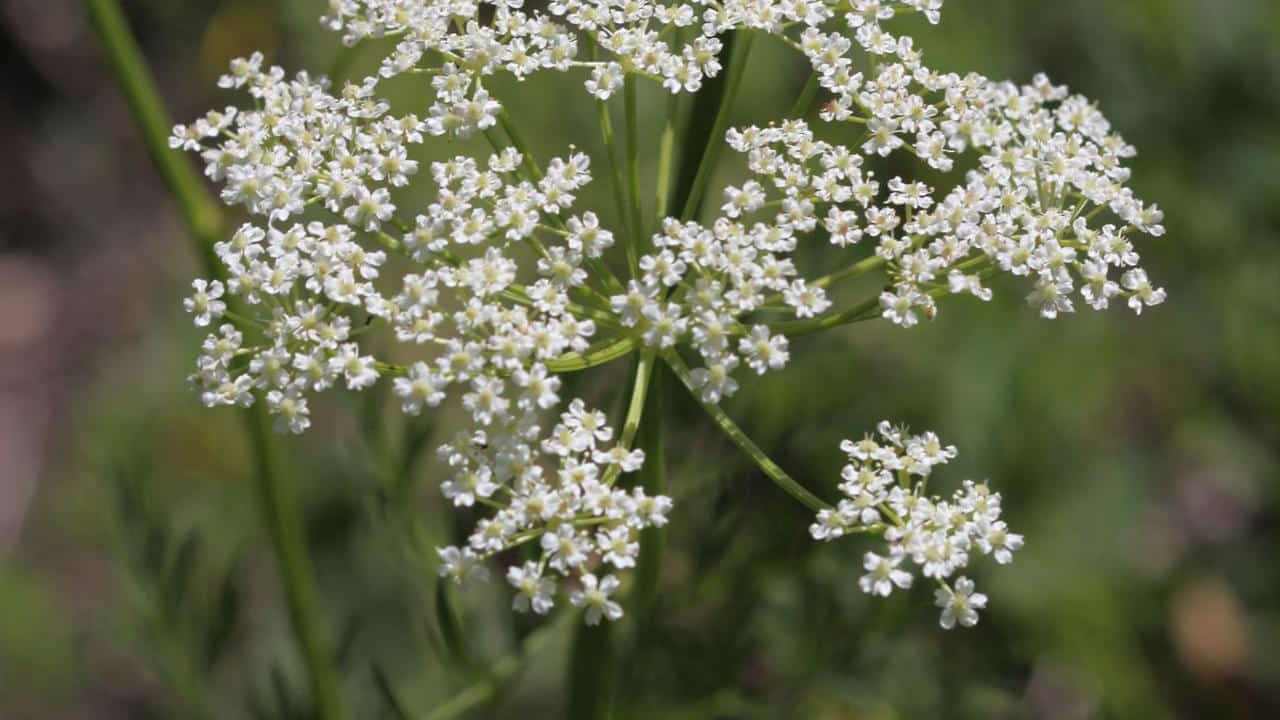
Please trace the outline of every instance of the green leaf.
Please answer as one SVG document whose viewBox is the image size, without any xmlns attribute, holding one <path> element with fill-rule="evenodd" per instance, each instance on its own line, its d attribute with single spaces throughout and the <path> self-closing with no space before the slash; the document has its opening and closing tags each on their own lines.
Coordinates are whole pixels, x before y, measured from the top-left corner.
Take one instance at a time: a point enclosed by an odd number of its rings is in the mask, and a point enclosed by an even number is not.
<svg viewBox="0 0 1280 720">
<path fill-rule="evenodd" d="M 440 635 L 450 659 L 455 663 L 465 667 L 470 667 L 470 661 L 457 617 L 450 601 L 448 583 L 444 581 L 439 581 L 436 586 L 435 601 L 436 619 Z"/>
<path fill-rule="evenodd" d="M 378 664 L 374 663 L 371 667 L 375 685 L 384 703 L 391 711 L 396 720 L 410 720 L 410 715 L 397 695 L 386 673 Z"/>
<path fill-rule="evenodd" d="M 182 611 L 192 576 L 198 563 L 202 541 L 198 530 L 192 529 L 187 533 L 179 547 L 170 566 L 167 581 L 166 597 L 171 612 L 176 614 Z"/>
<path fill-rule="evenodd" d="M 236 559 L 228 570 L 220 585 L 215 606 L 205 632 L 203 655 L 206 669 L 212 669 L 222 657 L 233 634 L 239 619 L 240 605 L 239 576 L 240 560 Z"/>
</svg>

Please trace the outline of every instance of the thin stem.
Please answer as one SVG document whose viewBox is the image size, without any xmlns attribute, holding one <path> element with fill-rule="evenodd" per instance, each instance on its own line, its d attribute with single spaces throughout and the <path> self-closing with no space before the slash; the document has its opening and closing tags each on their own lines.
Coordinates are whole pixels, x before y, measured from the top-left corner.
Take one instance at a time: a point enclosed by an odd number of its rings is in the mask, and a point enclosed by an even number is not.
<svg viewBox="0 0 1280 720">
<path fill-rule="evenodd" d="M 179 207 L 180 213 L 189 231 L 201 244 L 200 251 L 207 264 L 213 260 L 212 244 L 222 238 L 223 222 L 220 207 L 205 190 L 201 178 L 179 154 L 167 146 L 172 124 L 155 87 L 148 68 L 116 0 L 84 0 L 90 21 L 102 45 L 108 62 L 124 95 L 151 158 Z"/>
<path fill-rule="evenodd" d="M 817 95 L 819 87 L 819 75 L 816 71 L 812 71 L 808 79 L 785 117 L 790 118 L 802 118 L 807 114 L 813 103 Z"/>
<path fill-rule="evenodd" d="M 808 283 L 810 287 L 827 288 L 843 280 L 869 273 L 886 265 L 887 261 L 879 255 L 873 255 L 840 270 L 828 274 Z M 783 293 L 773 293 L 764 300 L 764 305 L 770 305 L 780 302 L 783 297 Z"/>
<path fill-rule="evenodd" d="M 624 102 L 626 118 L 625 135 L 628 192 L 629 198 L 630 223 L 633 229 L 628 255 L 629 261 L 642 253 L 645 233 L 640 194 L 638 123 L 638 80 L 634 74 L 626 74 L 624 81 Z M 633 277 L 637 274 L 638 266 L 631 266 Z"/>
<path fill-rule="evenodd" d="M 692 395 L 712 418 L 726 435 L 763 470 L 768 477 L 785 492 L 815 512 L 829 508 L 828 504 L 804 488 L 763 452 L 736 424 L 718 405 L 704 402 L 692 378 L 689 368 L 675 351 L 668 351 L 662 357 Z"/>
<path fill-rule="evenodd" d="M 645 454 L 644 463 L 639 472 L 639 484 L 649 496 L 663 495 L 667 489 L 665 446 L 662 422 L 668 382 L 664 377 L 668 372 L 661 366 L 656 366 L 651 376 L 646 409 L 647 422 L 641 424 L 636 444 Z M 641 532 L 641 548 L 636 573 L 636 581 L 632 603 L 638 622 L 644 623 L 649 615 L 656 597 L 665 537 L 664 529 L 650 526 Z"/>
<path fill-rule="evenodd" d="M 260 405 L 245 410 L 242 417 L 253 455 L 256 484 L 267 528 L 273 543 L 293 629 L 307 668 L 318 716 L 323 720 L 342 720 L 346 715 L 328 643 L 319 618 L 313 574 L 306 550 L 301 514 L 286 475 L 280 471 L 267 414 Z M 86 10 L 153 161 L 176 202 L 202 262 L 205 275 L 216 279 L 226 276 L 212 249 L 225 227 L 220 209 L 188 162 L 168 147 L 168 137 L 172 126 L 141 53 L 115 0 L 85 0 Z"/>
<path fill-rule="evenodd" d="M 619 441 L 620 446 L 631 449 L 641 423 L 649 389 L 649 382 L 653 372 L 655 361 L 655 354 L 653 350 L 646 349 L 641 352 L 637 362 L 630 400 Z M 604 484 L 610 484 L 619 474 L 618 465 L 611 465 L 604 475 Z"/>
<path fill-rule="evenodd" d="M 609 108 L 605 100 L 597 100 L 597 114 L 613 180 L 612 188 L 620 222 L 627 228 L 628 241 L 625 245 L 629 270 L 634 278 L 638 274 L 638 258 L 635 251 L 638 230 L 631 226 L 624 179 Z"/>
<path fill-rule="evenodd" d="M 883 267 L 887 261 L 879 255 L 874 255 L 853 264 L 843 269 L 829 274 L 814 281 L 809 285 L 816 287 L 826 288 L 842 280 L 864 274 Z"/>
<path fill-rule="evenodd" d="M 771 329 L 785 334 L 789 336 L 796 336 L 809 334 L 851 323 L 872 319 L 879 316 L 872 313 L 879 307 L 879 296 L 868 299 L 846 310 L 807 320 L 783 321 L 767 324 Z"/>
<path fill-rule="evenodd" d="M 515 123 L 511 122 L 509 116 L 504 107 L 498 114 L 498 120 L 514 147 L 521 153 L 524 163 L 535 182 L 540 181 L 543 176 L 542 170 L 528 146 L 523 140 L 516 127 Z"/>
<path fill-rule="evenodd" d="M 594 344 L 582 353 L 571 352 L 560 356 L 547 362 L 548 369 L 552 372 L 563 373 L 579 371 L 607 363 L 630 354 L 636 347 L 636 340 L 629 338 L 619 338 Z"/>
<path fill-rule="evenodd" d="M 666 122 L 660 139 L 657 172 L 657 180 L 655 201 L 656 215 L 659 222 L 666 218 L 671 198 L 677 128 L 679 121 L 679 94 L 669 94 L 667 105 Z"/>
<path fill-rule="evenodd" d="M 724 144 L 724 137 L 730 117 L 731 107 L 741 85 L 754 37 L 749 30 L 736 30 L 736 39 L 729 68 L 726 90 L 716 116 L 708 142 L 705 147 L 690 191 L 681 214 L 681 219 L 686 222 L 694 219 L 700 207 Z"/>
<path fill-rule="evenodd" d="M 526 178 L 537 184 L 543 177 L 542 168 L 516 128 L 516 124 L 512 122 L 504 107 L 498 114 L 499 121 L 511 143 L 521 154 Z M 598 258 L 588 258 L 587 263 L 613 292 L 621 292 L 624 287 L 604 262 Z M 500 151 L 502 146 L 493 130 L 489 129 L 485 131 L 485 136 L 496 151 Z M 551 216 L 550 221 L 554 226 L 551 230 L 567 235 L 566 227 L 558 216 Z M 535 247 L 541 255 L 546 256 L 545 248 L 535 239 Z"/>
</svg>

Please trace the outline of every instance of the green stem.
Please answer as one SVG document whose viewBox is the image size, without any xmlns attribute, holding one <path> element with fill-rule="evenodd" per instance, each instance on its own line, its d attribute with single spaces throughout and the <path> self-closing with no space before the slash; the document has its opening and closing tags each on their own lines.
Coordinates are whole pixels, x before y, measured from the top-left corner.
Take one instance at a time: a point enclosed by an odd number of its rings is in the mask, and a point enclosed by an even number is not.
<svg viewBox="0 0 1280 720">
<path fill-rule="evenodd" d="M 510 118 L 504 107 L 498 115 L 499 121 L 511 143 L 521 154 L 528 179 L 535 184 L 543 178 L 543 172 L 540 165 Z M 588 258 L 587 262 L 603 280 L 608 288 L 615 292 L 623 292 L 623 285 L 600 258 Z M 485 130 L 485 136 L 497 153 L 503 148 L 492 129 Z M 553 216 L 549 219 L 558 231 L 563 232 L 567 229 L 558 216 Z M 545 256 L 545 250 L 540 248 L 539 252 Z"/>
<path fill-rule="evenodd" d="M 813 103 L 817 95 L 819 87 L 819 74 L 815 71 L 810 73 L 808 79 L 785 117 L 790 118 L 802 118 L 807 114 Z"/>
<path fill-rule="evenodd" d="M 868 299 L 846 310 L 806 320 L 784 321 L 769 323 L 770 329 L 780 332 L 789 336 L 796 336 L 809 334 L 860 321 L 873 319 L 880 316 L 873 312 L 879 307 L 879 296 Z"/>
<path fill-rule="evenodd" d="M 611 717 L 616 676 L 616 655 L 611 623 L 606 622 L 594 627 L 583 625 L 576 630 L 569 658 L 568 677 L 569 708 L 568 717 L 572 720 L 607 720 Z M 649 401 L 650 381 L 653 375 L 656 357 L 652 349 L 644 349 L 637 359 L 630 400 L 619 441 L 622 447 L 630 448 L 633 444 Z M 615 482 L 619 472 L 616 465 L 609 468 L 604 477 L 605 485 Z M 652 416 L 648 427 L 655 427 L 657 418 Z M 649 466 L 650 458 L 646 455 L 645 466 Z"/>
<path fill-rule="evenodd" d="M 631 397 L 619 440 L 620 445 L 628 449 L 632 447 L 644 413 L 651 378 L 655 363 L 655 354 L 653 350 L 646 349 L 641 352 L 637 361 L 635 375 L 632 386 Z M 619 473 L 618 465 L 609 466 L 604 477 L 605 484 L 611 483 Z"/>
<path fill-rule="evenodd" d="M 616 655 L 614 647 L 614 624 L 605 620 L 594 627 L 580 622 L 574 633 L 569 660 L 568 707 L 567 720 L 611 720 L 613 713 L 613 705 L 616 676 Z"/>
<path fill-rule="evenodd" d="M 636 445 L 645 452 L 644 464 L 639 473 L 639 484 L 649 496 L 665 494 L 667 490 L 665 447 L 663 425 L 666 385 L 664 379 L 665 369 L 660 366 L 653 368 L 645 413 L 648 421 L 641 424 Z M 652 608 L 657 592 L 665 534 L 661 528 L 651 527 L 642 531 L 640 556 L 637 564 L 636 577 L 632 606 L 638 622 L 644 623 Z"/>
<path fill-rule="evenodd" d="M 645 240 L 645 232 L 641 206 L 639 168 L 638 113 L 638 80 L 634 74 L 626 74 L 624 81 L 624 102 L 626 118 L 625 135 L 627 174 L 630 220 L 633 231 L 628 257 L 629 261 L 642 253 Z M 634 265 L 631 269 L 633 276 L 637 273 L 638 267 Z"/>
<path fill-rule="evenodd" d="M 840 270 L 828 274 L 808 283 L 812 287 L 827 288 L 845 279 L 862 275 L 880 268 L 886 264 L 886 260 L 881 256 L 873 255 Z M 766 297 L 763 304 L 770 305 L 780 302 L 783 298 L 783 293 L 775 293 Z"/>
<path fill-rule="evenodd" d="M 877 254 L 853 264 L 846 268 L 829 274 L 814 281 L 809 285 L 816 287 L 826 288 L 842 280 L 867 273 L 884 266 L 887 260 Z"/>
<path fill-rule="evenodd" d="M 307 552 L 302 512 L 288 474 L 281 472 L 269 425 L 271 421 L 260 403 L 243 411 L 253 449 L 256 485 L 263 516 L 275 547 L 290 621 L 302 651 L 304 663 L 312 682 L 318 716 L 327 720 L 337 720 L 346 716 L 339 690 L 339 681 L 331 660 L 334 654 L 322 628 L 313 572 Z"/>
<path fill-rule="evenodd" d="M 811 509 L 816 512 L 830 506 L 799 484 L 761 450 L 733 421 L 719 406 L 702 401 L 701 395 L 693 381 L 689 368 L 675 351 L 669 351 L 662 356 L 666 362 L 692 395 L 712 418 L 726 435 L 763 470 L 768 477 L 785 492 Z"/>
<path fill-rule="evenodd" d="M 626 185 L 622 171 L 622 165 L 618 155 L 617 145 L 608 104 L 603 100 L 597 100 L 597 112 L 603 140 L 613 179 L 612 188 L 620 222 L 627 228 L 627 240 L 625 244 L 628 266 L 633 277 L 638 276 L 638 257 L 635 252 L 638 230 L 631 226 L 626 193 Z"/>
<path fill-rule="evenodd" d="M 659 223 L 666 217 L 671 201 L 675 143 L 679 121 L 679 94 L 670 94 L 668 100 L 667 115 L 665 125 L 660 139 L 657 172 L 657 181 L 655 201 L 656 216 Z"/>
<path fill-rule="evenodd" d="M 553 372 L 562 373 L 579 371 L 607 363 L 630 354 L 636 347 L 636 341 L 630 338 L 619 338 L 594 344 L 582 353 L 570 352 L 547 362 L 548 369 Z"/>
<path fill-rule="evenodd" d="M 724 145 L 724 137 L 730 117 L 731 107 L 741 85 L 754 37 L 749 30 L 736 30 L 736 38 L 729 67 L 726 89 L 717 113 L 708 142 L 705 147 L 690 191 L 681 214 L 681 219 L 686 222 L 694 219 L 699 210 L 722 149 Z"/>
<path fill-rule="evenodd" d="M 499 122 L 514 146 L 521 154 L 525 165 L 528 169 L 534 182 L 540 181 L 543 176 L 542 170 L 528 146 L 523 140 L 516 127 L 515 123 L 512 123 L 504 107 L 498 114 Z"/>
<path fill-rule="evenodd" d="M 102 45 L 108 62 L 119 84 L 151 158 L 178 205 L 189 231 L 201 244 L 200 250 L 206 264 L 214 260 L 211 244 L 221 239 L 223 224 L 220 208 L 205 190 L 201 178 L 179 154 L 167 146 L 172 126 L 155 87 L 148 68 L 116 0 L 84 0 L 90 22 Z"/>
<path fill-rule="evenodd" d="M 322 720 L 342 720 L 346 715 L 332 663 L 332 655 L 319 618 L 313 574 L 306 551 L 301 514 L 286 477 L 278 468 L 273 438 L 265 410 L 259 405 L 244 411 L 242 416 L 253 454 L 255 479 L 263 512 L 275 550 L 291 623 L 308 671 L 318 715 Z M 204 273 L 214 279 L 226 276 L 212 250 L 213 243 L 220 239 L 224 225 L 221 211 L 190 164 L 167 146 L 172 126 L 141 53 L 116 0 L 85 0 L 85 8 L 153 161 L 176 202 L 202 262 Z"/>
</svg>

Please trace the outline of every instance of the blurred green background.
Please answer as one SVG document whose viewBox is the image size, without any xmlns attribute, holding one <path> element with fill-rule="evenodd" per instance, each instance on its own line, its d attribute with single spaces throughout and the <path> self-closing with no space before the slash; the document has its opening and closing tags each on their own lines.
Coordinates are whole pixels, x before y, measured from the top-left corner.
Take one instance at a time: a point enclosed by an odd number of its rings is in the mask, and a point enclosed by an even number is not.
<svg viewBox="0 0 1280 720">
<path fill-rule="evenodd" d="M 934 430 L 962 451 L 941 482 L 988 477 L 1005 496 L 1007 521 L 1028 539 L 1013 566 L 977 568 L 992 605 L 976 629 L 942 633 L 925 589 L 874 602 L 857 590 L 861 540 L 817 546 L 807 538 L 808 514 L 743 461 L 685 396 L 672 394 L 665 427 L 676 499 L 657 612 L 640 633 L 623 634 L 629 654 L 620 680 L 625 718 L 1280 718 L 1280 169 L 1280 2 L 1261 0 L 947 0 L 942 26 L 914 28 L 931 66 L 1026 81 L 1039 70 L 1093 98 L 1138 151 L 1131 185 L 1167 210 L 1168 236 L 1140 247 L 1170 301 L 1136 318 L 1123 309 L 1043 321 L 1023 305 L 1020 285 L 997 286 L 996 303 L 946 302 L 937 322 L 906 332 L 873 322 L 794 342 L 790 369 L 749 384 L 726 408 L 802 484 L 833 498 L 842 437 L 858 437 L 884 416 Z M 0 543 L 0 718 L 183 718 L 194 701 L 224 717 L 303 717 L 306 702 L 234 415 L 203 410 L 183 383 L 198 344 L 178 301 L 195 268 L 186 239 L 74 0 L 5 0 L 0 151 Z M 373 458 L 449 426 L 449 413 L 408 428 L 372 396 L 323 400 L 316 429 L 288 446 L 304 490 L 309 536 L 356 718 L 391 717 L 374 674 L 394 686 L 412 716 L 421 717 L 478 677 L 443 662 L 432 566 L 405 546 L 405 527 L 434 543 L 457 531 L 441 506 L 431 452 L 422 452 L 408 506 L 389 508 Z M 338 45 L 318 23 L 323 0 L 134 0 L 124 3 L 177 121 L 244 99 L 218 93 L 213 82 L 230 58 L 259 49 L 291 70 L 330 68 Z M 572 144 L 599 149 L 594 115 L 577 78 L 540 77 L 521 86 L 496 84 L 544 159 Z M 561 715 L 568 631 L 559 625 L 518 674 L 471 718 L 555 718 Z M 500 583 L 469 590 L 455 608 L 477 667 L 509 654 L 530 627 L 511 620 Z M 772 43 L 757 43 L 737 121 L 766 122 L 789 104 L 805 78 L 802 61 Z M 616 408 L 626 362 L 572 379 L 572 391 Z M 422 89 L 400 80 L 390 90 L 398 110 L 424 112 Z M 480 150 L 480 144 L 428 143 L 420 159 Z M 656 144 L 659 94 L 647 93 L 645 141 Z M 612 208 L 603 174 L 582 205 Z M 374 49 L 356 54 L 348 76 L 361 76 L 377 58 Z"/>
</svg>

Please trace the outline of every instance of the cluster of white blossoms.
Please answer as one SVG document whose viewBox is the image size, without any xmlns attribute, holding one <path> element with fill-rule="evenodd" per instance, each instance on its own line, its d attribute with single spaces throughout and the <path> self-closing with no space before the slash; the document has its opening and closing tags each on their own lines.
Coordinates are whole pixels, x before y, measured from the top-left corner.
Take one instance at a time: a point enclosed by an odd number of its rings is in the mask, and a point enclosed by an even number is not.
<svg viewBox="0 0 1280 720">
<path fill-rule="evenodd" d="M 1027 279 L 1030 303 L 1045 317 L 1122 301 L 1138 312 L 1165 299 L 1139 265 L 1135 237 L 1163 235 L 1161 211 L 1134 196 L 1125 163 L 1134 153 L 1090 102 L 1038 76 L 1027 86 L 929 70 L 910 37 L 890 33 L 888 21 L 909 14 L 937 23 L 942 0 L 624 0 L 560 0 L 527 9 L 522 0 L 332 0 L 325 22 L 351 45 L 368 38 L 394 39 L 376 74 L 334 89 L 327 80 L 264 65 L 262 54 L 234 61 L 218 85 L 250 94 L 252 108 L 228 108 L 174 129 L 171 146 L 199 153 L 227 204 L 243 208 L 249 219 L 215 249 L 221 277 L 196 280 L 185 305 L 198 326 L 210 328 L 192 378 L 207 406 L 265 404 L 281 431 L 304 432 L 311 424 L 310 398 L 336 385 L 357 391 L 390 380 L 404 412 L 415 415 L 455 397 L 467 412 L 465 426 L 440 451 L 450 470 L 442 489 L 455 504 L 490 507 L 465 547 L 443 549 L 444 573 L 461 579 L 488 557 L 527 542 L 541 544 L 542 557 L 510 570 L 519 608 L 545 613 L 565 577 L 589 621 L 617 617 L 615 571 L 632 566 L 639 529 L 664 522 L 671 500 L 615 488 L 619 474 L 637 469 L 644 457 L 630 448 L 635 428 L 615 440 L 602 415 L 561 394 L 557 372 L 590 367 L 639 349 L 665 359 L 690 348 L 700 357 L 689 384 L 708 406 L 737 392 L 741 376 L 783 369 L 791 357 L 788 337 L 879 316 L 906 328 L 937 315 L 937 298 L 956 293 L 991 298 L 985 279 L 998 271 Z M 724 190 L 719 209 L 694 218 L 657 217 L 653 238 L 625 237 L 637 258 L 631 275 L 619 280 L 607 256 L 616 239 L 591 210 L 574 211 L 576 196 L 591 179 L 591 158 L 575 149 L 545 163 L 520 151 L 516 124 L 484 84 L 500 72 L 522 79 L 537 71 L 577 72 L 600 108 L 629 77 L 656 82 L 672 93 L 694 92 L 722 70 L 722 39 L 728 31 L 773 35 L 802 53 L 829 99 L 818 113 L 823 121 L 862 127 L 864 136 L 851 147 L 821 140 L 802 119 L 729 130 L 724 139 L 745 160 L 746 178 Z M 912 577 L 897 566 L 909 557 L 943 585 L 945 623 L 972 624 L 984 600 L 964 577 L 947 583 L 975 548 L 1004 560 L 1019 540 L 998 521 L 999 497 L 974 484 L 948 502 L 922 497 L 923 484 L 891 486 L 893 473 L 922 478 L 949 454 L 930 436 L 908 439 L 888 430 L 873 454 L 854 456 L 842 505 L 821 515 L 814 537 L 883 527 L 892 552 L 868 557 L 870 591 L 883 594 Z M 462 136 L 481 130 L 496 149 L 486 158 L 458 157 L 421 169 L 410 152 L 428 136 Z M 396 113 L 378 93 L 381 82 L 398 75 L 431 85 L 422 115 Z M 883 288 L 854 307 L 840 308 L 828 293 L 839 281 L 882 271 Z M 828 243 L 851 257 L 823 277 L 802 278 L 795 254 Z M 407 365 L 372 356 L 362 336 L 383 329 L 395 337 Z M 424 206 L 403 209 L 399 189 L 428 175 L 435 194 Z M 936 178 L 953 173 L 950 183 L 884 172 L 895 154 Z M 544 435 L 547 416 L 560 412 L 561 422 Z"/>
<path fill-rule="evenodd" d="M 896 588 L 909 589 L 915 578 L 904 563 L 908 561 L 918 567 L 920 574 L 937 582 L 936 603 L 941 609 L 941 627 L 974 626 L 987 600 L 967 577 L 959 576 L 953 583 L 948 580 L 966 568 L 973 553 L 992 556 L 1000 565 L 1010 563 L 1013 552 L 1023 546 L 1023 536 L 1011 532 L 1001 516 L 1001 496 L 983 483 L 966 482 L 949 500 L 925 494 L 933 468 L 956 457 L 956 447 L 944 445 L 933 431 L 914 436 L 886 421 L 879 423 L 876 436 L 869 435 L 858 441 L 846 440 L 840 445 L 850 461 L 842 469 L 841 493 L 845 496 L 835 508 L 821 510 L 810 530 L 816 541 L 831 541 L 853 533 L 882 533 L 888 547 L 885 553 L 866 552 L 860 588 L 869 594 L 887 597 Z"/>
<path fill-rule="evenodd" d="M 579 588 L 570 595 L 571 604 L 585 609 L 585 622 L 594 625 L 603 617 L 614 621 L 623 614 L 620 605 L 608 598 L 621 584 L 613 574 L 598 578 L 593 571 L 602 566 L 621 570 L 636 567 L 641 529 L 665 526 L 672 503 L 668 497 L 647 495 L 642 488 L 622 489 L 615 485 L 620 474 L 637 471 L 644 462 L 644 452 L 617 443 L 603 413 L 586 408 L 581 400 L 575 400 L 547 436 L 543 437 L 532 409 L 483 431 L 464 432 L 438 449 L 451 474 L 442 487 L 445 495 L 457 506 L 481 505 L 495 509 L 493 515 L 478 522 L 465 547 L 440 548 L 441 574 L 459 581 L 483 571 L 482 560 L 532 541 L 541 547 L 540 557 L 509 568 L 506 577 L 515 590 L 514 610 L 544 615 L 552 609 L 558 588 L 555 578 L 575 578 Z"/>
</svg>

